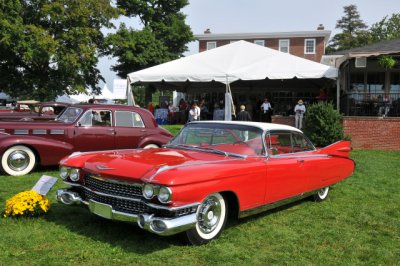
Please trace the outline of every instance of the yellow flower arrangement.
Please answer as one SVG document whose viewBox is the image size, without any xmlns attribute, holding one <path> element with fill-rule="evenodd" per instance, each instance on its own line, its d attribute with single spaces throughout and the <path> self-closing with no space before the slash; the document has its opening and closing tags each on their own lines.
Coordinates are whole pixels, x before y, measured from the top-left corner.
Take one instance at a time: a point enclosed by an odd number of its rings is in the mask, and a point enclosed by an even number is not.
<svg viewBox="0 0 400 266">
<path fill-rule="evenodd" d="M 17 194 L 8 200 L 6 202 L 6 207 L 3 213 L 3 217 L 16 217 L 20 216 L 29 217 L 33 217 L 38 216 L 47 212 L 50 207 L 50 203 L 48 199 L 44 196 L 37 193 L 36 191 L 31 190 L 29 191 L 25 191 Z"/>
</svg>

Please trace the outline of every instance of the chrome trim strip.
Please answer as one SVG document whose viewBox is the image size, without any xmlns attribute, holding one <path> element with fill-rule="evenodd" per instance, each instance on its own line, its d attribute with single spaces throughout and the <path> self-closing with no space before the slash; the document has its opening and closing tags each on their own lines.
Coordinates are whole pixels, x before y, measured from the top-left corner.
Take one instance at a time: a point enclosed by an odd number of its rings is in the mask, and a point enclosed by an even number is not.
<svg viewBox="0 0 400 266">
<path fill-rule="evenodd" d="M 331 155 L 327 154 L 305 154 L 301 155 L 294 153 L 288 153 L 286 154 L 272 155 L 269 157 L 274 158 L 319 158 L 328 157 Z"/>
<path fill-rule="evenodd" d="M 50 132 L 50 134 L 55 135 L 61 135 L 65 134 L 65 130 L 57 129 L 52 129 Z"/>
<path fill-rule="evenodd" d="M 80 187 L 93 193 L 98 195 L 103 196 L 120 199 L 138 202 L 141 202 L 147 206 L 156 209 L 158 209 L 170 211 L 178 211 L 182 209 L 195 207 L 201 204 L 199 203 L 201 202 L 197 202 L 177 207 L 168 207 L 146 202 L 141 198 L 136 199 L 112 195 L 94 191 L 86 187 L 79 184 L 69 183 L 71 182 L 64 181 L 64 183 L 75 187 Z"/>
<path fill-rule="evenodd" d="M 299 195 L 289 198 L 285 199 L 275 202 L 259 206 L 248 210 L 240 211 L 239 214 L 239 218 L 243 218 L 252 215 L 267 211 L 288 204 L 294 202 L 312 195 L 317 193 L 319 189 L 318 190 L 314 190 L 309 192 L 303 193 Z"/>
<path fill-rule="evenodd" d="M 14 132 L 15 135 L 25 135 L 29 134 L 29 130 L 27 129 L 15 129 Z"/>
<path fill-rule="evenodd" d="M 43 135 L 47 134 L 47 130 L 41 129 L 33 129 L 32 134 L 37 135 Z"/>
<path fill-rule="evenodd" d="M 138 183 L 133 183 L 125 181 L 121 181 L 110 178 L 110 179 L 99 176 L 89 174 L 90 177 L 92 178 L 106 182 L 114 183 L 119 184 L 134 186 L 140 187 L 143 185 Z"/>
</svg>

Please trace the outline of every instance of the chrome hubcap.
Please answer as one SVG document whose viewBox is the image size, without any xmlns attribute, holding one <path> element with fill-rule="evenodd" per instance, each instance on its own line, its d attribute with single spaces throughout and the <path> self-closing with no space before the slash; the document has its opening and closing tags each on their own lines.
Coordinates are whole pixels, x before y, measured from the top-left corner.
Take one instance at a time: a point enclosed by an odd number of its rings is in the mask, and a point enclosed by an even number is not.
<svg viewBox="0 0 400 266">
<path fill-rule="evenodd" d="M 7 162 L 9 167 L 14 171 L 21 171 L 25 169 L 29 164 L 30 160 L 29 159 L 29 155 L 24 151 L 13 151 L 8 157 Z"/>
<path fill-rule="evenodd" d="M 220 220 L 221 210 L 221 206 L 217 199 L 213 198 L 215 197 L 210 197 L 202 204 L 199 213 L 198 218 L 198 222 L 200 230 L 204 233 L 209 233 L 213 231 L 217 226 Z"/>
<path fill-rule="evenodd" d="M 328 190 L 328 187 L 326 187 L 321 189 L 320 189 L 318 193 L 318 195 L 322 198 L 324 198 L 325 197 Z"/>
</svg>

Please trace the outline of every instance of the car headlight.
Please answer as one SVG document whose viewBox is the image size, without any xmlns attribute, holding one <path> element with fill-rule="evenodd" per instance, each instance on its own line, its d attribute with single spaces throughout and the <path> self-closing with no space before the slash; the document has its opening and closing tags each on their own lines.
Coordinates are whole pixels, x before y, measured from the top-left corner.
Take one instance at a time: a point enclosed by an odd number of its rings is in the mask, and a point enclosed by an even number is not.
<svg viewBox="0 0 400 266">
<path fill-rule="evenodd" d="M 69 173 L 70 169 L 69 168 L 65 166 L 61 166 L 60 169 L 60 177 L 64 180 L 68 178 L 70 171 Z"/>
<path fill-rule="evenodd" d="M 80 176 L 79 171 L 80 170 L 76 168 L 72 168 L 74 169 L 71 169 L 70 174 L 70 179 L 73 181 L 78 181 Z"/>
<path fill-rule="evenodd" d="M 155 193 L 155 189 L 153 185 L 151 184 L 145 184 L 143 187 L 142 193 L 144 197 L 144 198 L 149 199 L 153 198 L 153 197 Z"/>
<path fill-rule="evenodd" d="M 158 196 L 157 196 L 159 201 L 162 203 L 169 203 L 171 201 L 172 195 L 172 191 L 167 187 L 161 187 L 159 190 Z"/>
</svg>

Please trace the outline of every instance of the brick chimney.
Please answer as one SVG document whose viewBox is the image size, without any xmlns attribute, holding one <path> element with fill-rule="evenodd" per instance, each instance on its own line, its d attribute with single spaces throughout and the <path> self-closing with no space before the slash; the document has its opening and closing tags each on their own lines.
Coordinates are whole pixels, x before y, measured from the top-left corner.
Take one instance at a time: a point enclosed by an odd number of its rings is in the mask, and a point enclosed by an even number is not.
<svg viewBox="0 0 400 266">
<path fill-rule="evenodd" d="M 210 34 L 211 32 L 209 28 L 207 28 L 204 32 L 204 34 Z"/>
<path fill-rule="evenodd" d="M 319 27 L 318 25 L 317 30 L 324 30 L 324 25 L 323 24 L 319 24 Z"/>
</svg>

